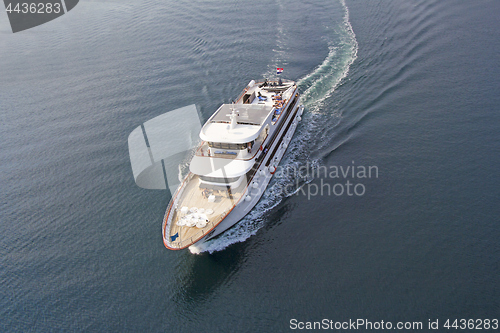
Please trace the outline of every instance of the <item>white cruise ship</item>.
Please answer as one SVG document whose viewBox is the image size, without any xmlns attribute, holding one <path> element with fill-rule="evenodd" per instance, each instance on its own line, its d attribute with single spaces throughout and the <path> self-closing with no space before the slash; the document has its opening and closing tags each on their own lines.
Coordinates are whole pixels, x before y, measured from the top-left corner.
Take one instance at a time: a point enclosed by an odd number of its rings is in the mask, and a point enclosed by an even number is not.
<svg viewBox="0 0 500 333">
<path fill-rule="evenodd" d="M 172 197 L 165 214 L 162 228 L 164 245 L 169 249 L 178 250 L 202 243 L 217 236 L 238 222 L 256 205 L 271 179 L 294 133 L 304 108 L 299 102 L 299 94 L 295 81 L 281 80 L 257 82 L 252 80 L 233 104 L 222 104 L 203 126 L 199 135 L 202 141 L 190 163 L 190 171 Z"/>
</svg>

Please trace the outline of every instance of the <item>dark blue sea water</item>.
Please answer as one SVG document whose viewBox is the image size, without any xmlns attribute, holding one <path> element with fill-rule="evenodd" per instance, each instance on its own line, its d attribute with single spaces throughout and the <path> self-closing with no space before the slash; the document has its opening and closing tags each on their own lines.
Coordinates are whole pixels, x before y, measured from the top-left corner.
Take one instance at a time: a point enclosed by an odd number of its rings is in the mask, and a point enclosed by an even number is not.
<svg viewBox="0 0 500 333">
<path fill-rule="evenodd" d="M 170 332 L 289 332 L 291 319 L 317 322 L 325 318 L 341 322 L 362 318 L 375 322 L 424 322 L 439 319 L 440 330 L 447 319 L 500 319 L 500 176 L 500 69 L 500 2 L 435 0 L 399 1 L 234 1 L 82 1 L 71 12 L 47 24 L 12 35 L 5 13 L 0 16 L 0 332 Z M 127 139 L 130 132 L 145 121 L 170 110 L 196 103 L 206 120 L 220 104 L 234 99 L 250 80 L 273 75 L 276 67 L 284 67 L 284 77 L 298 81 L 307 111 L 280 166 L 306 170 L 304 174 L 276 177 L 255 209 L 233 229 L 205 246 L 200 254 L 167 250 L 162 243 L 161 224 L 170 193 L 140 189 L 135 185 L 128 155 Z M 371 178 L 317 176 L 311 170 L 332 170 L 349 167 L 377 167 Z M 348 182 L 362 185 L 363 195 L 312 192 Z"/>
</svg>

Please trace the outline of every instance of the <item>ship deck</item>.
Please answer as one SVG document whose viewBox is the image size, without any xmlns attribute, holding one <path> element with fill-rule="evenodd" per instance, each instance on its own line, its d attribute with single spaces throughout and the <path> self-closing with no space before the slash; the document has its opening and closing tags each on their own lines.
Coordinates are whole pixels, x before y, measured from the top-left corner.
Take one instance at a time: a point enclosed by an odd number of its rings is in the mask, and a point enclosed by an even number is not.
<svg viewBox="0 0 500 333">
<path fill-rule="evenodd" d="M 240 185 L 234 189 L 225 189 L 220 187 L 209 189 L 200 187 L 200 182 L 198 176 L 193 174 L 191 178 L 187 181 L 175 208 L 172 208 L 171 214 L 174 214 L 171 221 L 171 225 L 168 231 L 172 246 L 176 248 L 183 248 L 192 244 L 205 235 L 223 219 L 232 209 L 240 199 L 244 193 L 247 185 L 247 181 L 242 181 Z M 194 216 L 208 220 L 204 227 L 192 226 L 179 226 L 178 221 L 183 218 L 193 217 Z M 188 211 L 183 211 L 183 207 L 187 207 Z M 210 210 L 211 214 L 206 213 Z"/>
</svg>

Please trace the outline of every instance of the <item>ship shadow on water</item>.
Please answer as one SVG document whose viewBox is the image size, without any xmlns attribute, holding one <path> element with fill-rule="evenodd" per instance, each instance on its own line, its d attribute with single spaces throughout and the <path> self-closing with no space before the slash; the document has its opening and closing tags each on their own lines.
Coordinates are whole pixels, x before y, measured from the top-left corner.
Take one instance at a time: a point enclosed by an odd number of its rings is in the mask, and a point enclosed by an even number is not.
<svg viewBox="0 0 500 333">
<path fill-rule="evenodd" d="M 244 254 L 247 245 L 243 243 L 238 243 L 223 250 L 212 254 L 204 252 L 200 254 L 194 255 L 186 251 L 185 255 L 191 257 L 187 259 L 189 267 L 185 267 L 185 275 L 180 283 L 177 293 L 173 297 L 173 301 L 180 306 L 186 306 L 186 311 L 192 312 L 195 307 L 202 306 L 205 300 L 207 300 L 216 292 L 218 288 L 223 287 L 240 268 L 245 258 Z"/>
<path fill-rule="evenodd" d="M 210 299 L 213 295 L 217 294 L 217 290 L 231 283 L 233 277 L 245 263 L 247 258 L 246 252 L 268 241 L 273 236 L 268 234 L 268 231 L 281 224 L 289 213 L 292 208 L 287 202 L 287 200 L 283 200 L 279 205 L 268 212 L 266 212 L 259 223 L 264 223 L 263 227 L 258 229 L 257 233 L 244 241 L 230 244 L 222 250 L 211 253 L 205 252 L 194 255 L 186 251 L 184 259 L 180 265 L 184 267 L 183 277 L 179 281 L 177 292 L 173 295 L 172 299 L 179 307 L 187 307 L 183 310 L 187 312 L 195 311 L 197 307 L 203 306 L 204 302 Z M 224 233 L 217 238 L 224 242 Z M 242 221 L 245 223 L 253 223 L 250 221 Z M 235 228 L 241 227 L 238 223 Z"/>
</svg>

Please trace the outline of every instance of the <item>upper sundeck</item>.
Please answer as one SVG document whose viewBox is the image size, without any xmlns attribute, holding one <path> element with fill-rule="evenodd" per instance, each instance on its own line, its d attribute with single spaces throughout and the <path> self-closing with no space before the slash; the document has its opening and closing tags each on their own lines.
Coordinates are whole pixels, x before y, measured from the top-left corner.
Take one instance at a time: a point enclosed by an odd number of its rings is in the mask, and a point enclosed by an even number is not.
<svg viewBox="0 0 500 333">
<path fill-rule="evenodd" d="M 216 123 L 222 123 L 229 124 L 230 120 L 229 116 L 234 108 L 238 112 L 237 124 L 242 125 L 255 125 L 259 126 L 262 125 L 272 108 L 272 103 L 270 106 L 268 103 L 256 104 L 238 104 L 224 104 L 219 108 L 210 121 L 211 124 Z"/>
<path fill-rule="evenodd" d="M 240 95 L 234 104 L 223 104 L 204 125 L 200 133 L 200 138 L 204 141 L 211 142 L 234 143 L 247 143 L 257 138 L 265 122 L 271 115 L 274 109 L 281 107 L 283 103 L 291 97 L 296 87 L 293 81 L 266 81 L 257 83 L 252 80 Z"/>
</svg>

